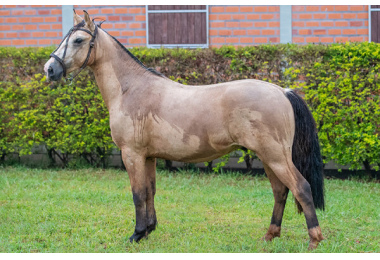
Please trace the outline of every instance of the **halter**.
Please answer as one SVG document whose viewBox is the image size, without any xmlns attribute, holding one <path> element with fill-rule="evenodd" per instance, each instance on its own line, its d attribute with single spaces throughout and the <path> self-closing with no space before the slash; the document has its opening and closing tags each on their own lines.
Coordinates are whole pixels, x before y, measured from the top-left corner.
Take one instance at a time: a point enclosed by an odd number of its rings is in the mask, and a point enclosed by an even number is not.
<svg viewBox="0 0 380 260">
<path fill-rule="evenodd" d="M 80 68 L 79 72 L 78 72 L 70 79 L 71 81 L 86 67 L 92 50 L 94 46 L 95 37 L 96 39 L 98 29 L 96 24 L 93 25 L 95 25 L 95 29 L 93 34 L 88 30 L 84 28 L 82 28 L 85 24 L 85 20 L 81 20 L 83 21 L 79 23 L 72 28 L 70 30 L 66 35 L 64 39 L 59 45 L 56 50 L 53 51 L 50 55 L 50 57 L 52 57 L 58 61 L 62 67 L 63 71 L 63 76 L 66 77 L 66 71 L 67 71 L 66 67 L 64 63 L 64 58 L 65 58 L 68 45 L 68 42 L 70 37 L 75 31 L 80 30 L 85 32 L 91 35 L 92 37 L 89 44 L 90 46 L 88 51 L 87 56 L 84 62 Z M 66 44 L 62 58 L 58 57 L 55 53 L 60 47 L 65 40 L 66 38 Z"/>
</svg>

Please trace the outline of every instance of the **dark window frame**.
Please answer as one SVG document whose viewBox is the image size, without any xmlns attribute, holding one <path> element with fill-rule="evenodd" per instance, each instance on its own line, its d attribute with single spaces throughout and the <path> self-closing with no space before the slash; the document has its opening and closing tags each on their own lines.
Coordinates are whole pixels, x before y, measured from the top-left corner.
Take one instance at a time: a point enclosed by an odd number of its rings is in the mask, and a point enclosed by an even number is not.
<svg viewBox="0 0 380 260">
<path fill-rule="evenodd" d="M 368 17 L 369 33 L 369 37 L 368 41 L 371 42 L 376 42 L 380 43 L 380 22 L 378 22 L 375 26 L 372 23 L 373 18 L 378 20 L 379 21 L 380 19 L 380 5 L 373 5 L 369 5 L 368 8 Z M 371 39 L 375 38 L 374 39 L 374 40 Z M 375 13 L 376 11 L 376 15 Z"/>
</svg>

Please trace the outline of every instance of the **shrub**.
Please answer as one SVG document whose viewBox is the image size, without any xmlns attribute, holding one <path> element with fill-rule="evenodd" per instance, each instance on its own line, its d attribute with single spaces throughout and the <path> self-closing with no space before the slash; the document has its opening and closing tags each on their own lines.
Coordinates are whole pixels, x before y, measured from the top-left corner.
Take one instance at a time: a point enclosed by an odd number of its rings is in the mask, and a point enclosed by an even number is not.
<svg viewBox="0 0 380 260">
<path fill-rule="evenodd" d="M 146 66 L 154 68 L 173 80 L 190 85 L 212 84 L 240 79 L 253 78 L 272 82 L 283 87 L 297 88 L 304 97 L 312 111 L 317 123 L 324 161 L 335 160 L 338 164 L 349 165 L 353 169 L 358 169 L 364 164 L 367 170 L 373 166 L 377 170 L 380 163 L 380 151 L 379 126 L 380 122 L 379 99 L 379 80 L 378 73 L 380 64 L 379 43 L 349 43 L 328 45 L 307 45 L 303 46 L 292 44 L 264 45 L 236 48 L 229 46 L 224 46 L 218 49 L 148 49 L 143 47 L 130 49 Z M 15 151 L 21 154 L 31 153 L 34 146 L 40 144 L 45 145 L 52 159 L 58 156 L 66 166 L 70 155 L 79 156 L 94 165 L 105 165 L 104 157 L 114 146 L 110 136 L 108 112 L 101 97 L 92 74 L 87 70 L 83 71 L 70 86 L 65 80 L 58 83 L 47 83 L 43 74 L 43 65 L 54 48 L 24 48 L 0 47 L 0 159 L 6 154 Z M 242 151 L 242 156 L 239 161 L 248 163 L 255 156 L 249 151 Z M 215 171 L 223 166 L 228 159 L 228 154 L 220 163 L 215 165 Z"/>
<path fill-rule="evenodd" d="M 380 67 L 380 61 L 379 44 L 366 42 L 360 43 L 333 44 L 327 48 L 327 52 L 314 64 L 298 68 L 289 68 L 285 74 L 295 78 L 303 75 L 304 83 L 294 82 L 292 87 L 301 88 L 305 95 L 305 99 L 311 108 L 318 127 L 320 140 L 322 147 L 322 153 L 325 158 L 325 162 L 333 160 L 342 165 L 350 165 L 350 169 L 359 169 L 364 165 L 366 170 L 370 170 L 370 165 L 374 165 L 374 169 L 378 170 L 380 162 L 380 140 L 379 136 L 380 116 L 380 81 L 378 74 Z"/>
<path fill-rule="evenodd" d="M 69 163 L 69 155 L 81 156 L 94 165 L 105 165 L 105 156 L 114 146 L 110 134 L 108 113 L 98 89 L 93 81 L 82 82 L 83 78 L 78 77 L 77 81 L 71 85 L 67 84 L 59 84 L 53 88 L 46 83 L 45 76 L 37 73 L 34 78 L 25 84 L 18 82 L 2 88 L 3 96 L 8 97 L 8 106 L 13 112 L 13 118 L 7 124 L 8 139 L 6 139 L 10 151 L 17 149 L 20 155 L 31 154 L 33 146 L 45 144 L 52 161 L 55 156 L 59 158 L 65 166 Z"/>
</svg>

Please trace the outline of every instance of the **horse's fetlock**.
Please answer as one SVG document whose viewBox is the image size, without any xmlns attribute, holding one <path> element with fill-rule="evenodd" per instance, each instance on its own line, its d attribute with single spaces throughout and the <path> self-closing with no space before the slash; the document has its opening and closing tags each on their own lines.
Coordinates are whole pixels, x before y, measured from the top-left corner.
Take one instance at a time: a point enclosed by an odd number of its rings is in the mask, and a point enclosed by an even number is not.
<svg viewBox="0 0 380 260">
<path fill-rule="evenodd" d="M 139 242 L 140 240 L 148 235 L 148 233 L 146 229 L 140 230 L 136 227 L 135 230 L 134 234 L 133 234 L 129 239 L 131 243 L 135 242 Z"/>
<path fill-rule="evenodd" d="M 308 229 L 308 231 L 310 239 L 309 246 L 309 250 L 311 250 L 315 249 L 322 240 L 324 240 L 324 238 L 322 234 L 320 226 L 318 224 L 318 226 L 311 228 Z"/>
<path fill-rule="evenodd" d="M 274 238 L 276 237 L 280 237 L 281 235 L 281 226 L 278 226 L 274 224 L 271 224 L 264 238 L 265 241 L 270 241 Z"/>
<path fill-rule="evenodd" d="M 147 226 L 147 230 L 148 234 L 149 234 L 156 229 L 157 225 L 157 222 L 156 222 L 152 224 Z"/>
</svg>

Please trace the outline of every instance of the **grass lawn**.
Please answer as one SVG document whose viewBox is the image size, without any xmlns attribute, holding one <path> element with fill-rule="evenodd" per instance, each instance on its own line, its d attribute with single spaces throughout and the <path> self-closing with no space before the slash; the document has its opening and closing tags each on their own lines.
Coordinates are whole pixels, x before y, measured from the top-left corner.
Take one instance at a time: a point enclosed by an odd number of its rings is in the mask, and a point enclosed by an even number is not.
<svg viewBox="0 0 380 260">
<path fill-rule="evenodd" d="M 293 197 L 289 196 L 284 216 L 281 238 L 277 238 L 272 242 L 261 241 L 270 223 L 274 200 L 269 181 L 264 177 L 255 177 L 232 173 L 219 175 L 184 172 L 172 173 L 160 170 L 157 175 L 157 192 L 155 201 L 158 220 L 158 228 L 138 244 L 129 244 L 128 239 L 134 230 L 134 207 L 127 173 L 120 170 L 87 169 L 83 170 L 44 170 L 19 167 L 0 168 L 0 252 L 248 252 L 307 252 L 308 237 L 304 215 L 297 215 Z M 349 180 L 325 180 L 327 211 L 317 211 L 322 232 L 326 238 L 314 252 L 380 252 L 380 183 Z"/>
</svg>

